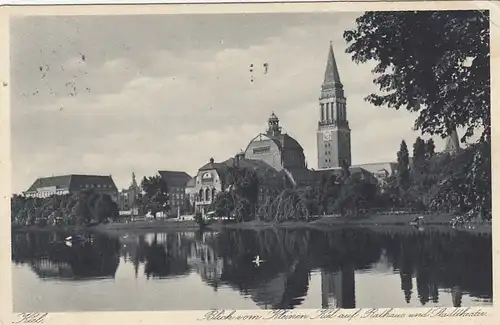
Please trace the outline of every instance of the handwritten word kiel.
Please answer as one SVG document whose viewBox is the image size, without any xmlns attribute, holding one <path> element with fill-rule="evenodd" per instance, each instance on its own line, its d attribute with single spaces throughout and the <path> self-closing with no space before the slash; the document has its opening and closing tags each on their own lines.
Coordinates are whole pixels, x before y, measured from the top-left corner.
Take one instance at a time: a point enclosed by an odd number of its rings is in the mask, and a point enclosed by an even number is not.
<svg viewBox="0 0 500 325">
<path fill-rule="evenodd" d="M 17 320 L 12 322 L 13 324 L 17 324 L 38 323 L 43 323 L 48 313 L 22 313 L 17 315 L 18 316 Z"/>
</svg>

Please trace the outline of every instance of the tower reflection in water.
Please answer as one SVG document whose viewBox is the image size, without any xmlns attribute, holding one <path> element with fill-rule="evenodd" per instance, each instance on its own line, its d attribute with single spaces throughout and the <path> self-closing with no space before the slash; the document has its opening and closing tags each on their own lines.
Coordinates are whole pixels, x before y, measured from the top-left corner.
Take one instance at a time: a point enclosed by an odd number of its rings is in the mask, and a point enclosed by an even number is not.
<svg viewBox="0 0 500 325">
<path fill-rule="evenodd" d="M 151 280 L 169 278 L 182 278 L 194 273 L 199 274 L 202 282 L 217 291 L 222 287 L 231 288 L 250 299 L 260 308 L 273 309 L 289 309 L 301 306 L 310 293 L 311 274 L 319 275 L 321 283 L 321 308 L 364 308 L 372 306 L 357 306 L 355 277 L 360 271 L 374 275 L 381 273 L 399 276 L 401 285 L 399 293 L 406 304 L 419 305 L 446 305 L 461 306 L 464 294 L 475 299 L 492 300 L 492 283 L 491 236 L 480 236 L 463 233 L 377 233 L 364 229 L 351 230 L 341 229 L 327 231 L 305 230 L 272 230 L 228 230 L 217 233 L 178 232 L 112 236 L 88 234 L 93 239 L 71 247 L 65 246 L 62 241 L 66 235 L 46 233 L 13 234 L 12 257 L 14 264 L 29 264 L 31 269 L 41 279 L 64 279 L 70 281 L 94 280 L 104 278 L 113 278 L 121 261 L 133 264 L 137 277 L 142 276 Z M 440 302 L 439 294 L 444 292 L 451 297 L 450 301 Z M 266 262 L 256 265 L 253 261 L 257 255 Z M 358 294 L 364 294 L 362 288 L 358 288 Z M 412 302 L 414 293 L 418 299 Z"/>
<path fill-rule="evenodd" d="M 348 309 L 356 307 L 355 298 L 355 271 L 352 265 L 341 266 L 341 270 L 337 272 L 331 272 L 321 271 L 321 292 L 322 308 L 343 308 Z"/>
</svg>

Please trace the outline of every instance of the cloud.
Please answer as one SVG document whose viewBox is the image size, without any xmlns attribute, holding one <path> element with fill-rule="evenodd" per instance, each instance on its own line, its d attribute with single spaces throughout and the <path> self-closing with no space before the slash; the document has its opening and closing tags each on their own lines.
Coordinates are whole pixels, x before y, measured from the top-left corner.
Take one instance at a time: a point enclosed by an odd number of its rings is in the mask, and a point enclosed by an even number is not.
<svg viewBox="0 0 500 325">
<path fill-rule="evenodd" d="M 353 25 L 356 14 L 339 14 L 259 15 L 202 15 L 165 17 L 159 16 L 41 18 L 20 20 L 13 26 L 12 59 L 12 125 L 13 191 L 24 191 L 36 177 L 55 174 L 74 173 L 112 174 L 119 187 L 128 186 L 133 170 L 139 176 L 152 175 L 158 170 L 182 170 L 192 174 L 212 157 L 218 161 L 226 159 L 245 147 L 255 134 L 265 130 L 268 116 L 274 111 L 280 118 L 283 128 L 303 145 L 310 167 L 316 167 L 316 128 L 319 115 L 318 98 L 326 61 L 329 41 L 333 42 L 337 61 L 347 97 L 347 112 L 352 130 L 353 162 L 358 163 L 393 160 L 402 137 L 412 143 L 417 133 L 410 130 L 415 117 L 406 112 L 373 107 L 362 99 L 374 89 L 369 65 L 356 66 L 344 51 L 343 31 Z M 52 68 L 43 78 L 38 68 L 42 63 Z M 42 41 L 35 38 L 49 32 L 54 38 Z M 268 63 L 268 73 L 264 73 L 264 63 Z"/>
</svg>

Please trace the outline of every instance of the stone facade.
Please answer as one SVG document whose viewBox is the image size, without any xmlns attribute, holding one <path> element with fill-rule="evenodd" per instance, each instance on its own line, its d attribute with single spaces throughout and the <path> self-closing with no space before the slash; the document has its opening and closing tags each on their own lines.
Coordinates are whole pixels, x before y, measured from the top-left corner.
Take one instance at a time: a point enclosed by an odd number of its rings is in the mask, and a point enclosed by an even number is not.
<svg viewBox="0 0 500 325">
<path fill-rule="evenodd" d="M 185 213 L 186 208 L 186 191 L 187 183 L 191 180 L 191 176 L 184 172 L 180 171 L 159 171 L 159 175 L 160 175 L 167 185 L 169 198 L 169 203 L 170 207 L 169 216 L 178 216 L 182 213 Z"/>
</svg>

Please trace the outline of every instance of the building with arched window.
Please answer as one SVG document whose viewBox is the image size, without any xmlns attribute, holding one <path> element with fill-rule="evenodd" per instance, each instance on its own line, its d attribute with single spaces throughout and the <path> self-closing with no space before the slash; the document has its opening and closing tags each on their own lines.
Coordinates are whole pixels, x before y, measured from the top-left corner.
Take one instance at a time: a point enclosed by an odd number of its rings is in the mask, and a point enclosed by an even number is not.
<svg viewBox="0 0 500 325">
<path fill-rule="evenodd" d="M 230 189 L 233 169 L 237 167 L 244 169 L 250 169 L 256 172 L 259 182 L 259 200 L 264 200 L 268 196 L 278 194 L 285 185 L 287 178 L 285 173 L 278 171 L 263 161 L 245 158 L 243 152 L 234 157 L 222 162 L 215 162 L 213 158 L 206 164 L 199 169 L 197 174 L 188 184 L 186 191 L 191 202 L 195 208 L 195 212 L 199 212 L 205 214 L 212 210 L 212 205 L 219 193 Z"/>
</svg>

